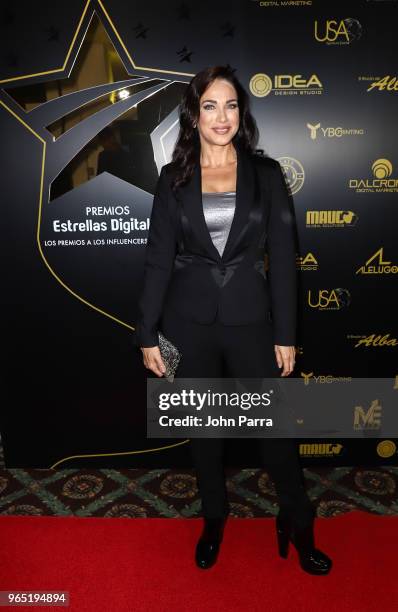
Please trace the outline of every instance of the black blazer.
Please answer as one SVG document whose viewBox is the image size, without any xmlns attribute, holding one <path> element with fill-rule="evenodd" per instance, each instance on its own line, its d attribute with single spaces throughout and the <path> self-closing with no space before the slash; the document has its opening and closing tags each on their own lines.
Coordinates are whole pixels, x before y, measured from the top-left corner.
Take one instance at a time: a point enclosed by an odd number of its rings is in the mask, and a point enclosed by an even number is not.
<svg viewBox="0 0 398 612">
<path fill-rule="evenodd" d="M 157 332 L 160 318 L 164 309 L 171 309 L 182 317 L 204 324 L 213 322 L 218 311 L 219 320 L 224 324 L 235 325 L 247 324 L 267 320 L 272 323 L 274 345 L 294 346 L 296 341 L 297 278 L 296 263 L 296 238 L 294 213 L 279 162 L 271 158 L 252 154 L 237 145 L 237 176 L 235 213 L 222 257 L 213 243 L 205 221 L 202 203 L 201 172 L 199 154 L 192 179 L 173 195 L 170 184 L 174 166 L 171 162 L 162 167 L 154 197 L 145 256 L 143 286 L 139 301 L 135 343 L 139 347 L 158 346 Z M 268 253 L 269 269 L 264 271 L 264 252 Z"/>
</svg>

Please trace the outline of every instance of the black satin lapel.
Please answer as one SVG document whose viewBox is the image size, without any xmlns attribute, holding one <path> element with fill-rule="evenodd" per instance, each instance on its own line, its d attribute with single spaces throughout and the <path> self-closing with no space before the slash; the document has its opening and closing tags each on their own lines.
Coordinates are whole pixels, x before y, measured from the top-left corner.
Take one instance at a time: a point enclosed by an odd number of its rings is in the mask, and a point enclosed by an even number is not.
<svg viewBox="0 0 398 612">
<path fill-rule="evenodd" d="M 250 212 L 256 204 L 254 200 L 255 192 L 255 183 L 256 179 L 254 171 L 254 167 L 248 153 L 239 147 L 237 147 L 237 169 L 236 192 L 235 212 L 226 244 L 222 256 L 223 261 L 227 259 L 235 246 L 242 238 L 248 230 Z"/>
<path fill-rule="evenodd" d="M 215 259 L 220 260 L 220 255 L 211 238 L 204 216 L 202 198 L 201 173 L 199 158 L 190 181 L 185 185 L 179 188 L 180 196 L 179 198 L 182 206 L 182 215 L 183 227 L 187 228 L 187 219 L 188 221 L 190 237 L 194 237 L 198 249 L 205 255 L 212 255 Z"/>
</svg>

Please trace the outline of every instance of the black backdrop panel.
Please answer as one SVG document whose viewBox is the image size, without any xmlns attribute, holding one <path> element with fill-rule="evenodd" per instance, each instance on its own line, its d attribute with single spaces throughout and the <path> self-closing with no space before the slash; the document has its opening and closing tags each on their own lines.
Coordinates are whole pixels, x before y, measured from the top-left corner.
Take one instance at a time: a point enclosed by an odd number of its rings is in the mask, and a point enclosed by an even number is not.
<svg viewBox="0 0 398 612">
<path fill-rule="evenodd" d="M 178 103 L 189 79 L 205 66 L 230 63 L 250 95 L 252 108 L 260 133 L 259 148 L 280 161 L 294 200 L 299 237 L 300 303 L 297 375 L 312 384 L 332 384 L 335 377 L 397 377 L 397 280 L 398 162 L 396 117 L 398 96 L 395 28 L 398 3 L 393 0 L 272 2 L 251 0 L 173 4 L 118 0 L 73 2 L 3 3 L 1 22 L 1 76 L 2 190 L 3 398 L 0 426 L 7 467 L 169 467 L 190 465 L 189 441 L 146 439 L 145 414 L 147 372 L 132 342 L 152 197 L 161 166 L 169 161 L 178 130 Z M 297 440 L 304 463 L 335 465 L 397 463 L 396 440 L 378 439 Z M 258 461 L 250 440 L 228 441 L 228 463 L 238 466 L 256 466 Z"/>
</svg>

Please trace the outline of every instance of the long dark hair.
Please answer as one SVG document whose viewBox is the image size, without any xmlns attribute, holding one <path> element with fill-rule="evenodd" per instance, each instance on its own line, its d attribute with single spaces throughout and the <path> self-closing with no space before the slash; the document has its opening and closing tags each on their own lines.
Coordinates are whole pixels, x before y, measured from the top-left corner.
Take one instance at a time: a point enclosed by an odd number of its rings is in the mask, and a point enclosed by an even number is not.
<svg viewBox="0 0 398 612">
<path fill-rule="evenodd" d="M 185 91 L 180 104 L 179 111 L 180 130 L 172 156 L 172 164 L 175 170 L 171 185 L 174 192 L 180 186 L 188 182 L 192 175 L 195 165 L 199 163 L 198 158 L 200 151 L 200 140 L 198 130 L 192 125 L 199 120 L 200 108 L 200 99 L 207 87 L 217 78 L 224 78 L 234 86 L 237 93 L 240 118 L 239 128 L 232 140 L 233 144 L 254 153 L 258 137 L 258 130 L 255 120 L 250 111 L 250 101 L 247 93 L 234 74 L 235 70 L 228 65 L 208 67 L 197 73 L 190 81 Z"/>
</svg>

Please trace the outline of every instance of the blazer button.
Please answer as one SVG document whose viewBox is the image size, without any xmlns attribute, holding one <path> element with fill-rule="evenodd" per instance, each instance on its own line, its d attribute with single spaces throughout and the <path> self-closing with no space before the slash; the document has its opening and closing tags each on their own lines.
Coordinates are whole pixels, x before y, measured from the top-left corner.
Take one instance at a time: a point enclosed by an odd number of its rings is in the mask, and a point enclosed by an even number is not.
<svg viewBox="0 0 398 612">
<path fill-rule="evenodd" d="M 222 275 L 225 275 L 226 273 L 226 267 L 224 266 L 220 266 L 220 270 Z"/>
</svg>

